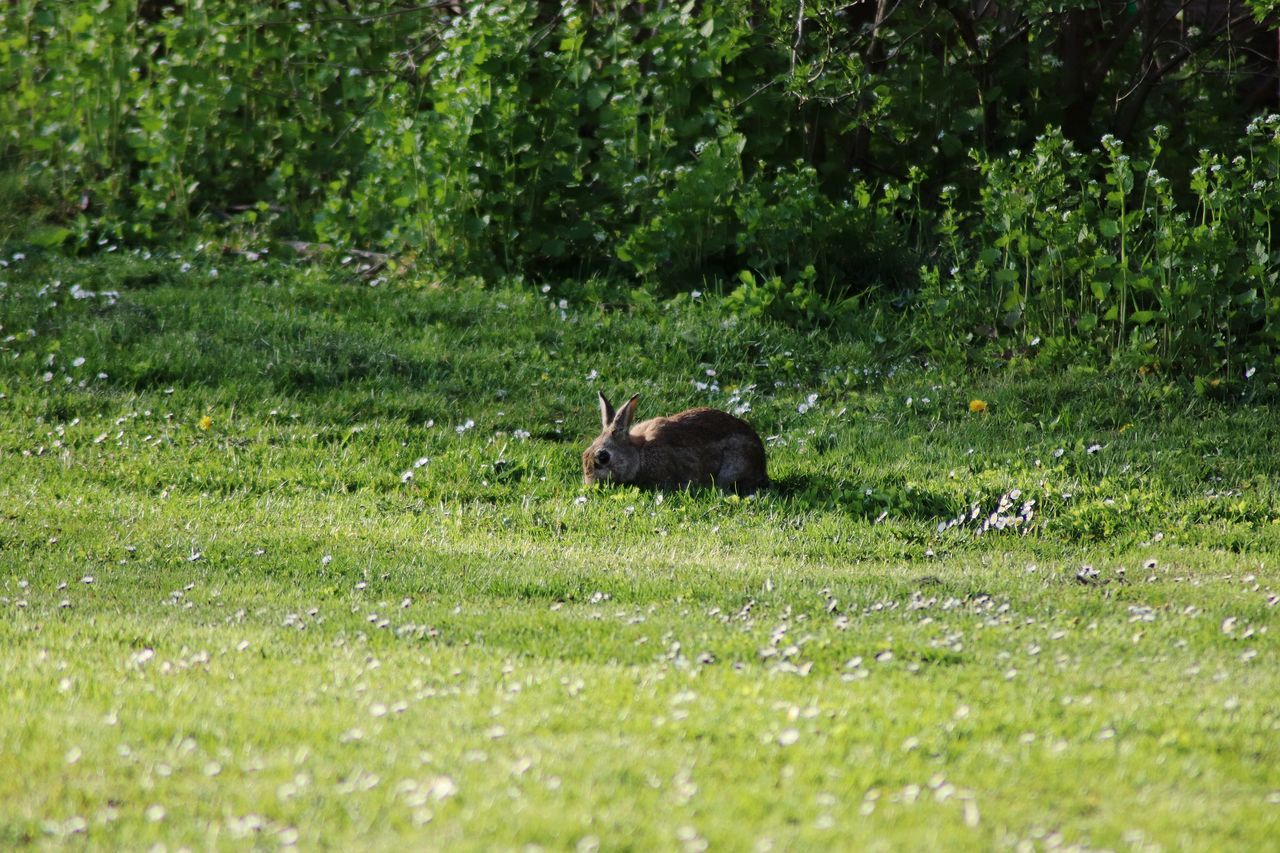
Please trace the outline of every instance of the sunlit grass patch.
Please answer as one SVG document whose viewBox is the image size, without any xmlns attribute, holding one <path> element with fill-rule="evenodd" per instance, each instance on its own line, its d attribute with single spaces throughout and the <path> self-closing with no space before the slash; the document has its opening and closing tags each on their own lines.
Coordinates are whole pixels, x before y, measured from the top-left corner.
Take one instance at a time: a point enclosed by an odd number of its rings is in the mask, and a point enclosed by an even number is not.
<svg viewBox="0 0 1280 853">
<path fill-rule="evenodd" d="M 1259 397 L 1225 404 L 1153 379 L 961 373 L 892 353 L 873 361 L 867 342 L 721 318 L 713 300 L 611 313 L 522 290 L 363 285 L 335 272 L 187 257 L 11 264 L 0 298 L 0 626 L 0 843 L 102 846 L 262 844 L 464 847 L 940 846 L 1265 847 L 1280 829 L 1275 558 L 1280 545 L 1274 413 Z M 637 388 L 656 411 L 699 404 L 740 407 L 767 440 L 775 486 L 754 496 L 582 487 L 578 454 L 597 428 L 596 388 Z"/>
</svg>

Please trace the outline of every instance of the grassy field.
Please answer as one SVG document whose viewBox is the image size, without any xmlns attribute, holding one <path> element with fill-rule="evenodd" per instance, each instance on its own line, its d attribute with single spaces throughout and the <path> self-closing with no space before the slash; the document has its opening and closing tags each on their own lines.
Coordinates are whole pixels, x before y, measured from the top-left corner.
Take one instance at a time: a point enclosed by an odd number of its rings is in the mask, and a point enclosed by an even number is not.
<svg viewBox="0 0 1280 853">
<path fill-rule="evenodd" d="M 1273 848 L 1280 837 L 1280 648 L 1276 633 L 1280 523 L 1275 388 L 1246 386 L 1207 400 L 1158 375 L 1059 369 L 1034 357 L 992 372 L 943 369 L 893 355 L 891 343 L 726 320 L 710 296 L 610 310 L 524 289 L 373 280 L 347 270 L 192 252 L 146 258 L 110 253 L 89 261 L 7 257 L 0 283 L 0 846 L 176 847 L 705 849 Z M 768 439 L 774 488 L 752 497 L 583 488 L 578 457 L 598 426 L 596 390 L 620 397 L 639 390 L 643 417 L 700 403 L 743 412 Z"/>
</svg>

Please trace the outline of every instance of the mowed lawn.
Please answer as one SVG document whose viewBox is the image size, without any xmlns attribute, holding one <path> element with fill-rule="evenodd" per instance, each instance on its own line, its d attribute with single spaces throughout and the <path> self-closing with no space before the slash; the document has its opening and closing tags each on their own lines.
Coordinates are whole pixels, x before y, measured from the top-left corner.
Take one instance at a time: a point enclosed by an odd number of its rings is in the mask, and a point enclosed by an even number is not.
<svg viewBox="0 0 1280 853">
<path fill-rule="evenodd" d="M 981 370 L 925 365 L 883 333 L 802 332 L 722 313 L 714 296 L 601 307 L 588 287 L 479 286 L 219 255 L 211 250 L 73 260 L 6 257 L 0 283 L 0 846 L 247 848 L 850 849 L 1269 849 L 1280 839 L 1279 420 L 1262 374 L 1197 395 L 1171 377 L 1118 368 L 1064 370 L 1034 350 L 1013 363 Z M 595 393 L 641 394 L 640 418 L 701 404 L 739 411 L 767 437 L 774 487 L 752 497 L 582 487 L 579 455 L 598 427 Z"/>
</svg>

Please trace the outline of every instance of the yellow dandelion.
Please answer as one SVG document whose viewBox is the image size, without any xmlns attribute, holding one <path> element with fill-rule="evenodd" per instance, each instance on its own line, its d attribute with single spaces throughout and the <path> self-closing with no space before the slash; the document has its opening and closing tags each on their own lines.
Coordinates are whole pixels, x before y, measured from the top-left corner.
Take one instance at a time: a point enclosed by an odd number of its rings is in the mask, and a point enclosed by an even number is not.
<svg viewBox="0 0 1280 853">
<path fill-rule="evenodd" d="M 980 399 L 974 399 L 969 402 L 969 411 L 972 413 L 985 413 L 988 408 L 988 404 L 984 401 Z"/>
<path fill-rule="evenodd" d="M 213 419 L 208 414 L 199 420 L 198 425 L 200 429 L 205 430 L 210 429 L 213 423 Z"/>
</svg>

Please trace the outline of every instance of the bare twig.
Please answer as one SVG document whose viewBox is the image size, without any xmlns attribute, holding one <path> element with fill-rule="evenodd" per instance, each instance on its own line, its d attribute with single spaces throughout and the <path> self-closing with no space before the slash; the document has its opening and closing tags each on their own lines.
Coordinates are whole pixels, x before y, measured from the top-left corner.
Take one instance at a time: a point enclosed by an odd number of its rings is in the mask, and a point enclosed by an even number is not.
<svg viewBox="0 0 1280 853">
<path fill-rule="evenodd" d="M 794 75 L 798 50 L 802 41 L 805 6 L 804 0 L 800 0 L 796 21 L 796 36 L 792 46 L 790 58 L 790 70 L 792 75 Z"/>
</svg>

